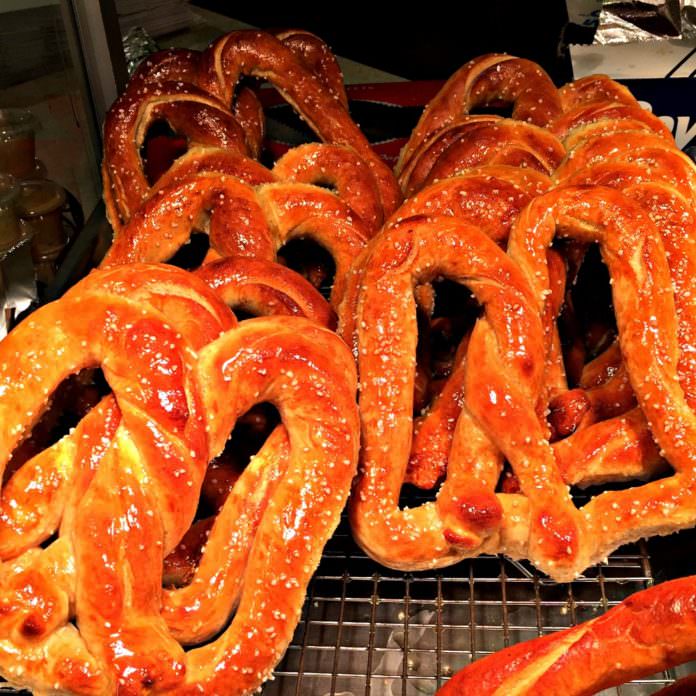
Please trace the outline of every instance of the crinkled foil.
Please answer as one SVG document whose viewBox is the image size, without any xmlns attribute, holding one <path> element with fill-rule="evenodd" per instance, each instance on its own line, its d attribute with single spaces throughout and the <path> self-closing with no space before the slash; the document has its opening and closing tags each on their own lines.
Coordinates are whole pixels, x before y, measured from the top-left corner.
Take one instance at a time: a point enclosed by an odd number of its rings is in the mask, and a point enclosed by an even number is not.
<svg viewBox="0 0 696 696">
<path fill-rule="evenodd" d="M 567 0 L 569 23 L 594 30 L 593 45 L 602 45 L 673 39 L 685 39 L 696 38 L 696 0 Z"/>
<path fill-rule="evenodd" d="M 123 46 L 127 64 L 128 75 L 132 75 L 139 64 L 143 59 L 152 53 L 156 52 L 159 48 L 155 41 L 144 28 L 135 26 L 131 28 L 122 39 Z"/>
<path fill-rule="evenodd" d="M 13 325 L 14 319 L 38 299 L 34 268 L 31 253 L 31 239 L 24 238 L 9 251 L 0 258 L 0 271 L 2 275 L 2 282 L 0 286 L 0 339 L 4 338 Z"/>
</svg>

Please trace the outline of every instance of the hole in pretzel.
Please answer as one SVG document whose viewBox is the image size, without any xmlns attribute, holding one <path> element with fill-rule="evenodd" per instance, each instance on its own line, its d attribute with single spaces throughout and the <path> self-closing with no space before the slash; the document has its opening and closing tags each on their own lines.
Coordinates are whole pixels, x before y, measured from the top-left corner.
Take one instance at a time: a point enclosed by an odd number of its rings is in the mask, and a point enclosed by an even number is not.
<svg viewBox="0 0 696 696">
<path fill-rule="evenodd" d="M 514 103 L 498 99 L 500 100 L 493 100 L 487 103 L 477 104 L 467 112 L 471 115 L 487 114 L 499 116 L 505 118 L 511 118 L 513 113 Z"/>
<path fill-rule="evenodd" d="M 278 260 L 304 277 L 328 299 L 333 285 L 336 269 L 335 261 L 329 252 L 322 246 L 312 239 L 305 237 L 298 237 L 288 241 L 278 252 Z"/>
<path fill-rule="evenodd" d="M 278 411 L 270 403 L 262 403 L 255 406 L 238 419 L 222 453 L 209 463 L 202 487 L 199 505 L 194 522 L 177 547 L 164 560 L 163 584 L 167 587 L 183 587 L 191 582 L 201 557 L 203 549 L 217 514 L 224 504 L 235 483 L 244 471 L 250 460 L 262 447 L 267 438 L 280 421 Z"/>
<path fill-rule="evenodd" d="M 170 167 L 174 161 L 185 153 L 188 148 L 187 139 L 177 134 L 165 120 L 156 120 L 148 128 L 140 150 L 140 155 L 143 162 L 145 175 L 149 185 L 153 186 L 156 182 Z"/>
<path fill-rule="evenodd" d="M 167 263 L 176 266 L 185 270 L 192 270 L 200 267 L 203 263 L 210 249 L 210 239 L 207 233 L 199 231 L 194 231 L 187 242 L 180 247 Z"/>
<path fill-rule="evenodd" d="M 100 369 L 88 368 L 70 376 L 59 385 L 52 395 L 44 411 L 34 425 L 31 431 L 13 452 L 4 473 L 3 484 L 30 459 L 59 441 L 73 429 L 79 422 L 110 390 Z"/>
</svg>

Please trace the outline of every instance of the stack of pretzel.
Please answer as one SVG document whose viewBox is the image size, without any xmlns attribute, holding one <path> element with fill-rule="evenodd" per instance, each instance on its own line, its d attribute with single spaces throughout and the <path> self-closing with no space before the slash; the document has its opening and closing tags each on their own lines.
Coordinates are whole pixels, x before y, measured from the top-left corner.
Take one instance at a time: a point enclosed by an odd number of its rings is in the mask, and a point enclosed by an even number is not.
<svg viewBox="0 0 696 696">
<path fill-rule="evenodd" d="M 115 239 L 100 268 L 16 329 L 0 346 L 0 461 L 6 469 L 0 520 L 0 674 L 39 693 L 252 693 L 269 676 L 291 640 L 309 579 L 346 503 L 355 539 L 370 556 L 389 567 L 410 570 L 442 567 L 485 552 L 528 560 L 557 581 L 568 581 L 627 541 L 695 526 L 696 438 L 696 171 L 659 119 L 641 108 L 626 89 L 605 77 L 585 78 L 557 90 L 539 66 L 511 56 L 486 55 L 463 66 L 428 105 L 391 173 L 350 118 L 339 66 L 321 39 L 300 30 L 276 35 L 247 31 L 224 36 L 203 52 L 167 51 L 143 63 L 106 118 L 104 137 L 104 196 Z M 686 578 L 642 592 L 594 621 L 488 657 L 451 679 L 443 694 L 585 694 L 696 657 L 696 584 Z M 260 163 L 264 115 L 253 89 L 237 86 L 242 76 L 269 80 L 323 141 L 294 148 L 268 168 Z M 39 443 L 51 397 L 69 375 L 101 367 L 110 394 L 83 396 L 77 426 L 57 442 Z M 610 277 L 614 319 L 588 325 L 575 305 L 592 244 L 598 246 Z M 188 144 L 168 168 L 154 175 L 143 157 L 150 129 L 163 122 Z M 188 272 L 166 264 L 197 232 L 207 233 L 210 245 L 201 266 Z M 310 238 L 332 258 L 290 260 L 288 241 Z M 405 508 L 404 491 L 414 487 L 435 494 L 431 501 Z M 580 505 L 570 489 L 616 484 Z M 501 104 L 513 106 L 510 118 L 470 112 Z M 243 422 L 249 441 L 225 447 L 237 422 Z M 274 404 L 280 423 L 258 405 Z M 329 285 L 328 302 L 317 289 Z"/>
</svg>

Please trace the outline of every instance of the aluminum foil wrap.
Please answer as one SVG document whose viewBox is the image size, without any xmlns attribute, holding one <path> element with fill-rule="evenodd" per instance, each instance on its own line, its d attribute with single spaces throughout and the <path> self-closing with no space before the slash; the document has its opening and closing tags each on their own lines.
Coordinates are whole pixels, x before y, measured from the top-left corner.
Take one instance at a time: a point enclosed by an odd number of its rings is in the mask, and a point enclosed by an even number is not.
<svg viewBox="0 0 696 696">
<path fill-rule="evenodd" d="M 134 26 L 123 36 L 122 40 L 127 66 L 128 74 L 132 75 L 139 64 L 143 59 L 152 53 L 160 49 L 154 40 L 143 27 Z"/>
<path fill-rule="evenodd" d="M 596 45 L 620 44 L 647 41 L 677 39 L 696 39 L 696 0 L 566 0 L 570 24 L 594 31 L 592 43 Z"/>
</svg>

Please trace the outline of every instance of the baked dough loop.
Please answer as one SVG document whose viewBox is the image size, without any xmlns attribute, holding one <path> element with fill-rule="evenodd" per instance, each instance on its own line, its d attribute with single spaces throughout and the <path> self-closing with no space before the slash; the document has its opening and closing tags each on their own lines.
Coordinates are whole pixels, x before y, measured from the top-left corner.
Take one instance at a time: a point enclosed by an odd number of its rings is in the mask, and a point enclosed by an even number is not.
<svg viewBox="0 0 696 696">
<path fill-rule="evenodd" d="M 291 239 L 302 237 L 311 239 L 328 251 L 333 258 L 336 269 L 330 300 L 335 307 L 342 297 L 348 271 L 352 262 L 365 245 L 369 232 L 352 213 L 351 209 L 331 192 L 316 186 L 300 183 L 272 183 L 253 188 L 233 178 L 206 173 L 187 178 L 184 182 L 171 185 L 149 200 L 117 235 L 102 263 L 103 267 L 139 262 L 159 262 L 168 260 L 188 241 L 195 230 L 205 230 L 209 234 L 211 251 L 209 259 L 232 256 L 240 256 L 275 261 L 282 246 Z"/>
<path fill-rule="evenodd" d="M 561 101 L 558 91 L 548 76 L 539 65 L 528 60 L 502 54 L 487 54 L 471 60 L 454 73 L 424 111 L 401 154 L 396 169 L 397 176 L 401 176 L 419 147 L 439 132 L 446 129 L 478 106 L 512 104 L 512 118 L 542 127 L 547 126 L 562 113 Z"/>
<path fill-rule="evenodd" d="M 169 266 L 135 264 L 93 273 L 57 301 L 38 310 L 0 344 L 0 460 L 5 467 L 13 450 L 44 411 L 52 392 L 69 373 L 100 365 L 112 392 L 67 435 L 18 469 L 4 486 L 1 520 L 0 671 L 10 682 L 39 692 L 104 693 L 251 693 L 267 678 L 291 639 L 303 603 L 306 586 L 345 503 L 357 459 L 358 435 L 354 365 L 350 353 L 334 333 L 307 319 L 289 316 L 252 319 L 237 326 L 231 311 L 201 279 Z M 208 461 L 221 452 L 237 418 L 259 402 L 272 402 L 283 421 L 240 476 L 218 514 L 190 585 L 165 591 L 162 587 L 162 561 L 192 525 Z M 222 630 L 217 640 L 184 653 L 183 646 L 207 641 Z"/>
<path fill-rule="evenodd" d="M 378 191 L 383 214 L 390 215 L 400 202 L 401 196 L 392 172 L 373 150 L 349 114 L 340 93 L 340 71 L 331 67 L 328 49 L 321 49 L 315 36 L 311 42 L 304 32 L 291 32 L 284 41 L 264 32 L 245 30 L 223 36 L 202 53 L 178 50 L 157 54 L 144 62 L 131 80 L 128 87 L 111 108 L 105 122 L 103 175 L 105 200 L 110 221 L 115 230 L 128 221 L 150 195 L 150 185 L 145 174 L 140 152 L 150 126 L 157 121 L 165 121 L 177 133 L 186 138 L 188 146 L 222 147 L 247 156 L 255 155 L 259 148 L 258 110 L 249 96 L 235 100 L 237 83 L 245 75 L 270 81 L 323 141 L 348 148 L 366 163 Z"/>
<path fill-rule="evenodd" d="M 403 219 L 371 241 L 356 265 L 340 317 L 344 338 L 352 343 L 359 367 L 363 437 L 362 466 L 351 505 L 351 520 L 357 540 L 371 556 L 391 567 L 413 569 L 441 566 L 480 552 L 501 552 L 516 558 L 527 558 L 556 580 L 568 580 L 624 543 L 652 534 L 664 534 L 695 524 L 690 488 L 696 459 L 696 420 L 679 380 L 680 347 L 671 275 L 660 232 L 642 207 L 618 191 L 605 187 L 562 187 L 534 198 L 521 212 L 510 233 L 507 256 L 478 229 L 450 217 Z M 571 473 L 581 479 L 584 466 L 599 480 L 610 480 L 620 458 L 621 437 L 635 441 L 636 414 L 622 415 L 622 421 L 574 436 L 575 449 L 562 441 L 551 447 L 544 419 L 546 370 L 553 351 L 557 302 L 551 290 L 548 248 L 556 235 L 585 243 L 597 242 L 610 271 L 622 353 L 632 388 L 652 434 L 675 475 L 623 491 L 604 492 L 579 509 L 571 500 L 566 483 Z M 462 404 L 452 436 L 445 479 L 435 501 L 413 509 L 401 509 L 398 501 L 412 449 L 414 365 L 416 339 L 414 287 L 440 275 L 468 285 L 484 309 L 452 378 L 461 380 L 457 398 Z M 496 493 L 504 457 L 519 480 L 521 494 Z M 604 471 L 596 448 L 614 437 Z M 434 439 L 421 449 L 422 458 L 438 442 Z"/>
</svg>

